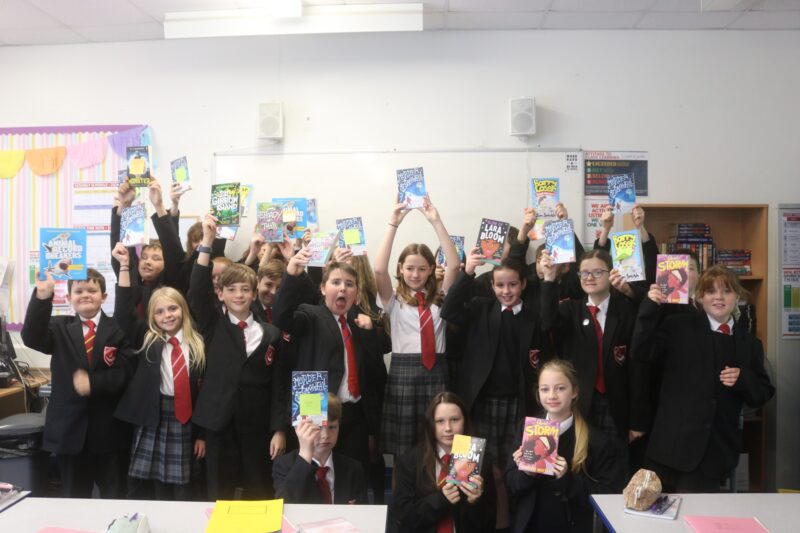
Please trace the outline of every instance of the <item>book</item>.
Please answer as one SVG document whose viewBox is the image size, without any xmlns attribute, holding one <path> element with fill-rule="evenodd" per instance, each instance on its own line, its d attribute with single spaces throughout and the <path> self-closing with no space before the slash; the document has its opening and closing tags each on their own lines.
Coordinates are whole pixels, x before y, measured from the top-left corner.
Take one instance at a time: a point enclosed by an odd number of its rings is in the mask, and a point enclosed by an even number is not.
<svg viewBox="0 0 800 533">
<path fill-rule="evenodd" d="M 128 247 L 140 245 L 145 243 L 145 220 L 146 216 L 144 203 L 133 203 L 131 206 L 123 208 L 121 213 L 120 230 L 120 241 L 124 246 Z"/>
<path fill-rule="evenodd" d="M 223 183 L 211 185 L 211 213 L 216 219 L 216 224 L 218 227 L 225 226 L 238 226 L 240 217 L 240 202 L 241 200 L 239 183 Z"/>
<path fill-rule="evenodd" d="M 681 254 L 658 254 L 656 266 L 656 282 L 667 299 L 667 303 L 689 304 L 688 281 L 689 255 Z"/>
<path fill-rule="evenodd" d="M 529 201 L 531 207 L 535 208 L 537 217 L 556 218 L 556 206 L 560 200 L 560 180 L 556 177 L 548 178 L 530 178 L 530 196 Z"/>
<path fill-rule="evenodd" d="M 633 176 L 628 174 L 608 176 L 608 186 L 609 204 L 613 207 L 614 213 L 628 213 L 632 211 L 633 206 L 636 202 L 635 187 Z"/>
<path fill-rule="evenodd" d="M 456 248 L 461 263 L 465 262 L 465 236 L 459 236 L 449 235 L 449 238 Z M 446 258 L 442 249 L 441 246 L 437 248 L 436 257 L 436 264 L 446 267 Z"/>
<path fill-rule="evenodd" d="M 150 180 L 150 146 L 133 146 L 127 148 L 127 176 L 129 184 L 134 187 L 145 187 L 149 186 Z"/>
<path fill-rule="evenodd" d="M 307 201 L 307 213 L 308 217 L 307 224 L 307 228 L 312 232 L 319 232 L 319 222 L 318 215 L 317 202 L 316 198 L 308 198 Z"/>
<path fill-rule="evenodd" d="M 423 168 L 419 167 L 416 168 L 400 169 L 396 171 L 398 187 L 398 201 L 405 204 L 407 209 L 421 208 L 427 194 Z"/>
<path fill-rule="evenodd" d="M 302 238 L 308 226 L 308 207 L 306 198 L 273 198 L 273 202 L 283 205 L 283 222 L 287 224 L 293 228 L 293 234 L 294 238 Z"/>
<path fill-rule="evenodd" d="M 645 280 L 644 266 L 642 252 L 642 246 L 640 234 L 638 230 L 611 233 L 611 251 L 613 266 L 625 280 L 629 282 Z"/>
<path fill-rule="evenodd" d="M 574 231 L 573 221 L 570 218 L 565 220 L 556 220 L 546 223 L 544 227 L 545 239 L 546 248 L 552 259 L 554 264 L 571 263 L 576 261 Z"/>
<path fill-rule="evenodd" d="M 1 511 L 13 505 L 30 494 L 30 491 L 24 491 L 21 487 L 5 482 L 0 482 L 0 511 Z"/>
<path fill-rule="evenodd" d="M 522 456 L 518 466 L 520 470 L 539 474 L 554 475 L 554 469 L 553 465 L 558 452 L 559 422 L 532 417 L 526 417 L 523 430 L 522 445 Z"/>
<path fill-rule="evenodd" d="M 292 425 L 296 427 L 302 418 L 308 418 L 317 425 L 326 426 L 328 421 L 328 371 L 292 371 L 292 398 L 291 415 Z"/>
<path fill-rule="evenodd" d="M 642 511 L 638 511 L 633 509 L 625 508 L 624 513 L 632 515 L 665 520 L 675 520 L 678 514 L 680 505 L 682 498 L 679 496 L 671 496 L 663 493 L 652 506 L 648 510 Z"/>
<path fill-rule="evenodd" d="M 244 218 L 249 216 L 249 212 L 253 199 L 253 184 L 240 184 L 240 217 Z"/>
<path fill-rule="evenodd" d="M 46 280 L 46 272 L 50 272 L 55 280 L 87 280 L 87 270 L 86 243 L 87 233 L 85 229 L 58 228 L 40 228 L 40 251 L 39 258 L 40 280 Z"/>
<path fill-rule="evenodd" d="M 298 528 L 301 533 L 359 533 L 363 531 L 357 527 L 343 517 L 335 517 L 327 519 L 311 522 L 298 523 Z"/>
<path fill-rule="evenodd" d="M 721 516 L 710 516 L 688 515 L 683 517 L 694 533 L 770 533 L 756 517 L 744 518 Z"/>
<path fill-rule="evenodd" d="M 494 265 L 499 265 L 502 258 L 503 250 L 508 234 L 509 228 L 509 223 L 483 218 L 480 225 L 478 236 L 475 246 L 479 248 L 485 262 Z"/>
<path fill-rule="evenodd" d="M 338 245 L 341 249 L 349 246 L 354 256 L 366 254 L 366 242 L 363 222 L 361 217 L 350 217 L 336 220 L 336 227 L 341 233 Z"/>
<path fill-rule="evenodd" d="M 170 166 L 171 170 L 172 182 L 180 185 L 180 191 L 185 192 L 191 189 L 191 184 L 189 176 L 188 164 L 186 156 L 183 156 L 175 160 L 171 161 Z"/>
<path fill-rule="evenodd" d="M 282 216 L 284 211 L 280 204 L 269 202 L 259 202 L 257 205 L 257 217 L 258 231 L 264 238 L 266 242 L 275 243 L 282 243 L 284 240 L 284 233 Z"/>
<path fill-rule="evenodd" d="M 117 174 L 118 182 L 120 185 L 128 180 L 128 174 L 127 167 L 126 169 L 120 170 L 119 170 Z"/>
<path fill-rule="evenodd" d="M 235 238 L 239 228 L 238 226 L 217 226 L 216 231 L 215 238 L 220 239 L 231 240 L 235 240 Z"/>
<path fill-rule="evenodd" d="M 283 498 L 274 500 L 243 500 L 233 501 L 217 500 L 206 528 L 206 533 L 272 533 L 281 531 L 283 511 Z"/>
<path fill-rule="evenodd" d="M 306 247 L 311 253 L 311 257 L 307 266 L 318 267 L 325 267 L 331 254 L 339 242 L 341 231 L 336 231 L 322 232 L 313 233 L 310 241 Z"/>
<path fill-rule="evenodd" d="M 456 434 L 453 439 L 449 469 L 448 473 L 445 479 L 445 483 L 470 483 L 469 478 L 471 476 L 480 475 L 481 469 L 483 462 L 486 443 L 487 439 Z"/>
</svg>

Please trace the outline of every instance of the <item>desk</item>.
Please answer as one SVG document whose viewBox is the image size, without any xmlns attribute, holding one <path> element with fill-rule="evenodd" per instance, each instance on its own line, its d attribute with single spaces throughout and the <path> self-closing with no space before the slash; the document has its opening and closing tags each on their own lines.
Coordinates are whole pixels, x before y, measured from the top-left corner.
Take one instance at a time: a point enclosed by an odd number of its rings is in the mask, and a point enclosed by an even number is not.
<svg viewBox="0 0 800 533">
<path fill-rule="evenodd" d="M 22 384 L 16 383 L 14 385 L 4 388 L 0 388 L 0 419 L 16 414 L 27 412 L 29 407 L 26 403 L 26 398 Z M 29 387 L 36 391 L 40 386 L 50 382 L 47 377 L 36 375 L 26 376 L 26 381 Z"/>
<path fill-rule="evenodd" d="M 55 526 L 102 533 L 114 518 L 138 512 L 147 516 L 152 533 L 203 533 L 208 523 L 205 510 L 213 506 L 213 502 L 185 502 L 43 498 L 27 498 L 0 513 L 0 531 L 11 533 L 34 533 L 46 526 Z M 383 533 L 385 529 L 387 507 L 378 505 L 368 506 L 284 504 L 284 514 L 293 524 L 339 517 L 343 517 L 366 533 Z"/>
<path fill-rule="evenodd" d="M 800 494 L 752 493 L 724 493 L 720 494 L 693 494 L 681 495 L 682 500 L 677 518 L 673 520 L 664 520 L 630 515 L 623 512 L 624 500 L 622 495 L 591 495 L 591 502 L 597 514 L 610 531 L 620 533 L 632 532 L 663 533 L 691 531 L 688 525 L 682 518 L 687 515 L 702 515 L 740 517 L 744 518 L 755 517 L 772 533 L 794 533 L 800 530 Z"/>
</svg>

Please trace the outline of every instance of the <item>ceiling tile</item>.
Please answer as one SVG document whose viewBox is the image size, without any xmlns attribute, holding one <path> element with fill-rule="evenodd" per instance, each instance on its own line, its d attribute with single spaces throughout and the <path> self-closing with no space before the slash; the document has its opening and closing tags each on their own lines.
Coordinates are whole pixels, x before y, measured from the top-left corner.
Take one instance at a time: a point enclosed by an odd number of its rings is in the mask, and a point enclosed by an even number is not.
<svg viewBox="0 0 800 533">
<path fill-rule="evenodd" d="M 4 0 L 0 2 L 0 29 L 13 28 L 21 29 L 63 27 L 63 24 L 51 17 L 41 10 L 21 0 Z"/>
<path fill-rule="evenodd" d="M 552 2 L 552 0 L 448 0 L 448 12 L 483 12 L 506 11 L 518 12 L 533 11 L 543 11 L 547 10 Z"/>
<path fill-rule="evenodd" d="M 621 12 L 644 11 L 650 9 L 656 0 L 554 0 L 550 8 L 551 12 Z"/>
<path fill-rule="evenodd" d="M 153 21 L 153 18 L 135 6 L 127 0 L 103 0 L 99 1 L 87 0 L 28 0 L 33 4 L 68 26 L 92 26 L 130 24 Z"/>
<path fill-rule="evenodd" d="M 762 11 L 760 12 L 749 12 L 744 14 L 728 27 L 732 29 L 774 30 L 793 30 L 800 29 L 800 12 L 782 12 L 778 11 L 772 12 Z"/>
<path fill-rule="evenodd" d="M 763 0 L 753 7 L 754 10 L 759 11 L 800 11 L 800 1 L 796 0 Z"/>
<path fill-rule="evenodd" d="M 129 0 L 129 2 L 158 21 L 163 21 L 165 12 L 175 12 L 207 10 L 235 9 L 241 7 L 239 2 L 235 0 Z"/>
<path fill-rule="evenodd" d="M 440 30 L 445 29 L 445 23 L 447 16 L 444 12 L 427 12 L 427 11 L 423 13 L 423 26 L 424 30 Z"/>
<path fill-rule="evenodd" d="M 656 2 L 651 9 L 652 12 L 691 12 L 700 13 L 700 0 L 656 0 Z"/>
<path fill-rule="evenodd" d="M 544 17 L 544 12 L 506 12 L 502 13 L 448 13 L 446 21 L 446 28 L 456 30 L 492 30 L 525 29 L 539 28 Z"/>
<path fill-rule="evenodd" d="M 139 41 L 150 40 L 160 40 L 164 38 L 163 24 L 156 22 L 148 22 L 139 24 L 127 25 L 84 27 L 73 27 L 74 30 L 91 42 Z"/>
<path fill-rule="evenodd" d="M 626 29 L 633 28 L 637 21 L 642 17 L 642 13 L 577 13 L 551 12 L 546 15 L 541 28 L 548 29 Z"/>
<path fill-rule="evenodd" d="M 86 39 L 68 28 L 49 28 L 45 29 L 13 29 L 3 30 L 2 35 L 2 42 L 13 45 L 33 45 L 66 44 L 79 43 L 86 42 Z"/>
<path fill-rule="evenodd" d="M 659 12 L 661 13 L 646 13 L 642 19 L 636 27 L 638 29 L 720 29 L 726 27 L 742 14 L 737 12 L 673 13 Z"/>
</svg>

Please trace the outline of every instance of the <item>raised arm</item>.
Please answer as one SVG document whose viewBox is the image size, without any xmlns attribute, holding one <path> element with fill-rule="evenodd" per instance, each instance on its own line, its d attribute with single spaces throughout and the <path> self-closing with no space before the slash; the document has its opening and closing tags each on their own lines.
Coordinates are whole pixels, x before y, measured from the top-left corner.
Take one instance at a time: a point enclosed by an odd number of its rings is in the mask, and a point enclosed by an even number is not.
<svg viewBox="0 0 800 533">
<path fill-rule="evenodd" d="M 613 207 L 610 205 L 606 205 L 601 216 L 601 227 L 599 236 L 594 245 L 594 249 L 601 249 L 610 250 L 610 243 L 609 236 L 614 224 L 614 216 Z"/>
<path fill-rule="evenodd" d="M 457 277 L 460 271 L 460 258 L 456 248 L 451 240 L 447 231 L 436 208 L 430 200 L 429 196 L 426 196 L 421 210 L 434 229 L 446 259 L 446 264 L 444 278 L 441 285 L 442 290 L 446 293 Z M 386 301 L 382 297 L 382 301 Z"/>
<path fill-rule="evenodd" d="M 381 302 L 385 303 L 389 301 L 392 296 L 393 290 L 390 271 L 389 273 L 389 261 L 393 245 L 397 230 L 408 212 L 405 208 L 405 203 L 397 202 L 394 206 L 389 219 L 387 230 L 377 252 L 375 260 L 374 269 L 377 287 Z"/>
</svg>

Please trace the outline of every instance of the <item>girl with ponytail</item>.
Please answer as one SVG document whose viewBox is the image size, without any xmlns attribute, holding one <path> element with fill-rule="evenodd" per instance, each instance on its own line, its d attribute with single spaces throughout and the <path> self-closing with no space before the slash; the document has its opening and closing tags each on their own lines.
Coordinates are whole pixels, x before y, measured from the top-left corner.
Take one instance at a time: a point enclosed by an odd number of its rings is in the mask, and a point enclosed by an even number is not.
<svg viewBox="0 0 800 533">
<path fill-rule="evenodd" d="M 577 406 L 579 391 L 577 374 L 572 363 L 556 358 L 544 364 L 539 374 L 537 399 L 542 407 L 546 418 L 560 423 L 557 457 L 554 464 L 555 476 L 549 476 L 521 471 L 518 467 L 522 454 L 521 445 L 513 454 L 513 462 L 505 475 L 512 501 L 512 532 L 539 531 L 592 532 L 593 513 L 589 498 L 592 493 L 620 493 L 624 485 L 623 465 L 619 464 L 611 440 L 600 431 L 592 431 Z"/>
</svg>

